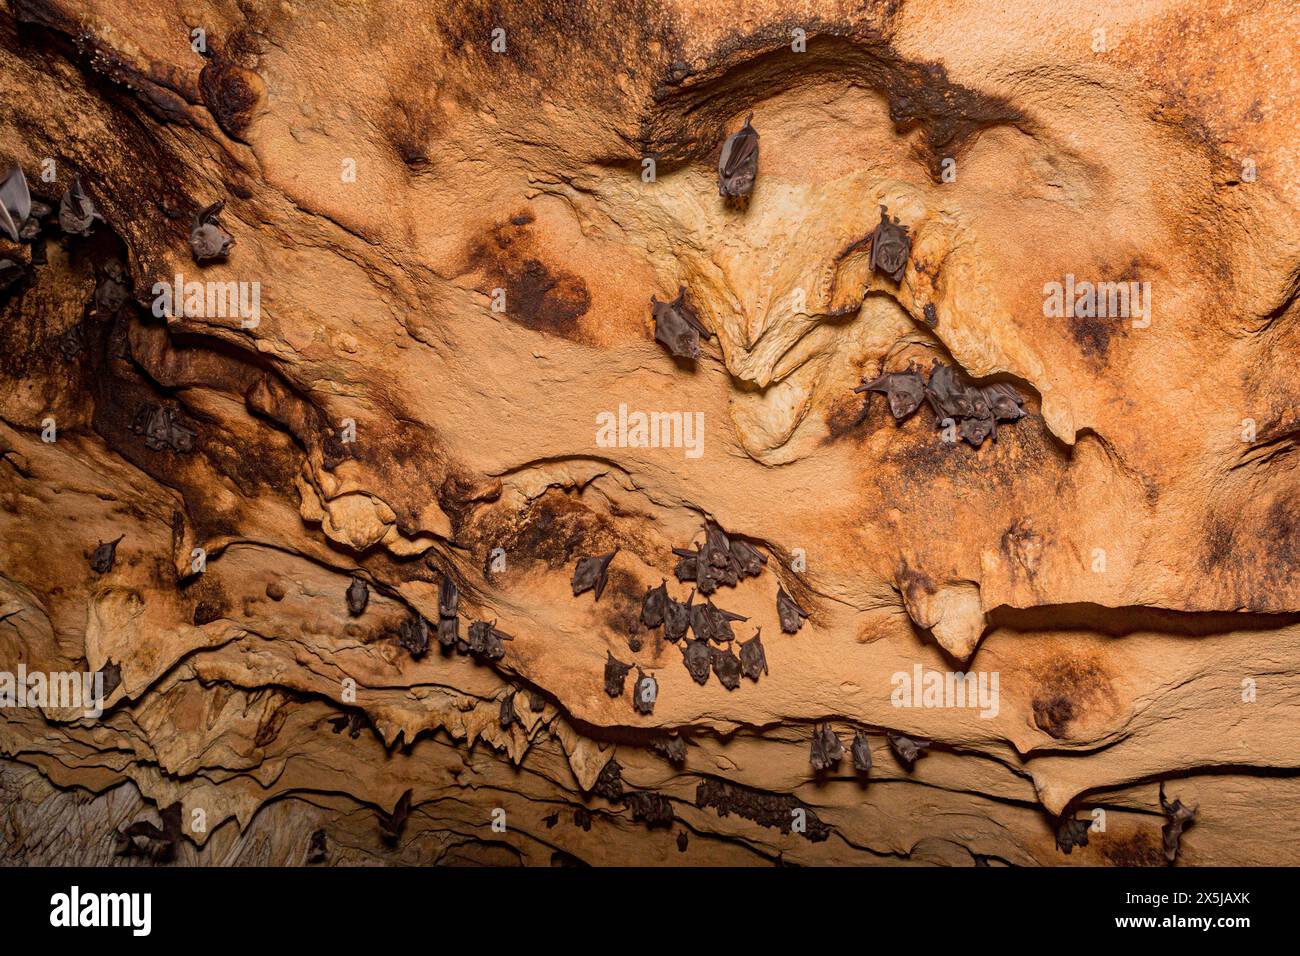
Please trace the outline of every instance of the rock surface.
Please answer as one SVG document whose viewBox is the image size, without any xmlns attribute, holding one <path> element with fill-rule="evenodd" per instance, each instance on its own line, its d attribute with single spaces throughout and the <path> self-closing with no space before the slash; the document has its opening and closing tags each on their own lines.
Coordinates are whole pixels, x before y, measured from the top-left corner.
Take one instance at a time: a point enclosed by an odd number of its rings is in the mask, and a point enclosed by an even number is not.
<svg viewBox="0 0 1300 956">
<path fill-rule="evenodd" d="M 635 2 L 246 5 L 168 0 L 12 0 L 0 19 L 0 114 L 5 156 L 53 209 L 76 175 L 103 217 L 85 236 L 62 235 L 54 215 L 34 242 L 0 242 L 0 256 L 27 271 L 0 301 L 0 671 L 120 673 L 97 718 L 65 706 L 0 707 L 0 863 L 304 863 L 1164 865 L 1158 785 L 1199 813 L 1180 842 L 1179 864 L 1300 863 L 1300 594 L 1297 486 L 1300 220 L 1298 8 L 1279 0 L 1225 13 L 1198 3 L 957 2 L 801 3 Z M 760 571 L 709 593 L 743 642 L 761 626 L 767 671 L 729 691 L 724 646 L 701 686 L 662 629 L 641 623 L 642 595 L 666 578 L 671 599 L 687 601 L 673 549 L 698 549 L 709 521 L 767 558 Z M 925 407 L 896 422 L 882 394 L 854 394 L 862 381 L 939 359 L 978 384 L 1012 384 L 1028 413 L 973 448 Z M 1128 315 L 1050 315 L 1049 283 L 1136 283 Z M 704 328 L 698 361 L 675 359 L 655 340 L 650 297 L 671 303 L 681 287 Z M 719 196 L 718 153 L 751 111 L 761 146 L 752 195 Z M 500 659 L 437 642 L 443 575 L 456 584 L 458 637 L 480 620 L 507 636 Z M 872 769 L 810 767 L 813 728 L 825 723 L 845 743 L 866 732 Z M 909 230 L 911 253 L 898 282 L 870 264 L 881 206 Z M 619 440 L 619 414 L 681 412 L 684 430 L 656 448 Z M 195 214 L 221 200 L 228 255 L 197 264 L 188 240 Z M 925 690 L 928 675 L 965 671 L 997 695 L 974 707 Z M 616 551 L 602 595 L 571 593 L 576 561 Z M 154 309 L 163 286 L 204 282 L 203 303 Z M 931 743 L 909 771 L 886 743 L 887 731 Z M 1088 845 L 1058 850 L 1059 820 L 1093 819 Z M 796 634 L 778 626 L 778 587 L 810 615 Z M 605 692 L 609 656 L 635 669 L 620 695 Z M 143 819 L 165 836 L 124 847 L 119 831 Z M 91 569 L 95 547 L 120 538 L 110 570 Z M 345 597 L 355 575 L 370 595 L 355 617 Z"/>
</svg>

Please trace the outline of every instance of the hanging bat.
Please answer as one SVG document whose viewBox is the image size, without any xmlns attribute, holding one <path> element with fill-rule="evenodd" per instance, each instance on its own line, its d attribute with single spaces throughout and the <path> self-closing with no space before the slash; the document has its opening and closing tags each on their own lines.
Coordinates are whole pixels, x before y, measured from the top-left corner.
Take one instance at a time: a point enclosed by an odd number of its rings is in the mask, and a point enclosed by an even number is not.
<svg viewBox="0 0 1300 956">
<path fill-rule="evenodd" d="M 768 670 L 764 649 L 761 640 L 761 628 L 757 628 L 753 638 L 746 642 L 741 642 L 739 657 L 742 674 L 753 681 L 757 681 L 760 673 L 767 674 Z"/>
<path fill-rule="evenodd" d="M 678 851 L 683 853 L 686 852 L 688 845 L 688 833 L 684 830 L 679 832 L 676 839 L 676 843 Z"/>
<path fill-rule="evenodd" d="M 791 634 L 797 633 L 803 625 L 803 620 L 809 617 L 809 613 L 805 611 L 785 592 L 783 587 L 779 585 L 777 599 L 777 608 L 779 621 L 783 632 Z"/>
<path fill-rule="evenodd" d="M 736 690 L 740 684 L 741 670 L 741 662 L 729 648 L 725 649 L 710 648 L 709 651 L 712 668 L 722 685 L 729 690 Z"/>
<path fill-rule="evenodd" d="M 322 827 L 311 834 L 306 860 L 307 864 L 312 865 L 326 862 L 328 853 L 327 849 L 326 832 Z"/>
<path fill-rule="evenodd" d="M 350 713 L 327 720 L 333 728 L 333 733 L 337 735 L 346 729 L 351 739 L 357 739 L 364 728 L 366 719 L 364 713 L 360 711 L 354 711 Z"/>
<path fill-rule="evenodd" d="M 349 614 L 354 617 L 362 615 L 367 607 L 369 598 L 369 590 L 365 581 L 355 575 L 346 591 L 346 601 Z"/>
<path fill-rule="evenodd" d="M 738 564 L 741 576 L 746 577 L 758 576 L 767 561 L 767 556 L 762 553 L 745 541 L 737 540 L 731 542 L 731 554 Z"/>
<path fill-rule="evenodd" d="M 684 738 L 673 736 L 656 738 L 651 741 L 650 747 L 663 756 L 671 763 L 679 766 L 684 764 L 686 752 Z"/>
<path fill-rule="evenodd" d="M 25 176 L 21 168 L 15 166 L 0 184 L 0 230 L 14 242 L 30 241 L 40 233 L 40 220 L 51 213 L 51 207 L 31 197 Z"/>
<path fill-rule="evenodd" d="M 713 641 L 720 643 L 728 643 L 735 640 L 735 635 L 732 626 L 732 622 L 744 622 L 749 619 L 744 616 L 718 608 L 710 601 L 705 605 L 711 622 L 710 628 L 713 634 Z"/>
<path fill-rule="evenodd" d="M 84 334 L 81 325 L 74 325 L 64 332 L 59 338 L 59 348 L 64 360 L 68 362 L 73 362 L 83 350 L 85 346 Z"/>
<path fill-rule="evenodd" d="M 439 592 L 439 617 L 444 618 L 455 618 L 458 614 L 458 604 L 459 596 L 457 587 L 448 574 L 444 572 L 442 576 Z"/>
<path fill-rule="evenodd" d="M 189 236 L 189 242 L 196 262 L 226 258 L 235 242 L 234 238 L 223 230 L 219 221 L 219 217 L 224 208 L 224 199 L 202 209 L 193 219 Z"/>
<path fill-rule="evenodd" d="M 604 688 L 609 697 L 619 697 L 624 693 L 625 679 L 631 668 L 632 664 L 623 664 L 613 657 L 611 653 L 607 651 L 607 660 L 604 671 Z"/>
<path fill-rule="evenodd" d="M 109 660 L 102 669 L 103 690 L 102 691 L 104 700 L 108 699 L 121 682 L 121 669 L 119 663 Z"/>
<path fill-rule="evenodd" d="M 602 769 L 592 787 L 592 793 L 603 797 L 612 802 L 617 801 L 623 797 L 623 783 L 621 777 L 622 766 L 612 756 Z"/>
<path fill-rule="evenodd" d="M 661 827 L 671 827 L 674 817 L 671 803 L 664 796 L 644 791 L 636 791 L 626 794 L 625 804 L 631 808 L 633 822 L 644 823 L 650 829 Z"/>
<path fill-rule="evenodd" d="M 580 558 L 576 565 L 571 584 L 574 597 L 594 588 L 594 600 L 598 601 L 606 585 L 608 567 L 619 549 L 602 556 L 591 556 Z"/>
<path fill-rule="evenodd" d="M 440 617 L 437 626 L 437 634 L 439 643 L 445 652 L 449 652 L 451 648 L 463 645 L 468 649 L 468 645 L 459 638 L 458 617 Z"/>
<path fill-rule="evenodd" d="M 959 422 L 958 429 L 960 437 L 975 448 L 981 447 L 983 441 L 993 435 L 995 430 L 995 421 L 991 415 L 983 418 L 972 417 L 963 419 Z"/>
<path fill-rule="evenodd" d="M 113 541 L 105 543 L 101 542 L 94 550 L 90 558 L 90 565 L 93 571 L 98 574 L 108 574 L 114 566 L 117 546 L 120 541 L 124 539 L 124 534 Z"/>
<path fill-rule="evenodd" d="M 480 621 L 470 623 L 468 647 L 470 652 L 490 660 L 500 660 L 505 656 L 503 641 L 512 641 L 513 637 L 498 630 L 495 626 L 495 622 L 491 623 Z"/>
<path fill-rule="evenodd" d="M 155 451 L 170 447 L 173 451 L 185 453 L 192 450 L 195 431 L 182 425 L 177 410 L 169 406 L 162 406 L 143 402 L 137 409 L 130 426 L 133 432 L 144 436 L 146 447 Z"/>
<path fill-rule="evenodd" d="M 697 580 L 697 553 L 691 550 L 674 548 L 672 552 L 681 558 L 675 566 L 674 573 L 679 583 Z"/>
<path fill-rule="evenodd" d="M 148 821 L 137 821 L 117 830 L 117 855 L 129 857 L 136 856 L 146 856 L 157 862 L 170 862 L 175 859 L 177 845 L 182 836 L 181 823 L 182 804 L 178 801 L 160 811 L 162 826 L 158 826 Z"/>
<path fill-rule="evenodd" d="M 638 666 L 638 675 L 634 684 L 633 699 L 634 709 L 639 713 L 645 715 L 652 714 L 657 697 L 658 689 L 657 682 L 653 676 L 647 675 Z"/>
<path fill-rule="evenodd" d="M 1190 808 L 1185 806 L 1176 797 L 1172 803 L 1166 801 L 1163 780 L 1159 787 L 1159 797 L 1161 808 L 1166 818 L 1166 822 L 1162 827 L 1162 834 L 1165 858 L 1171 866 L 1175 863 L 1179 852 L 1181 837 L 1185 829 L 1193 823 L 1199 808 Z"/>
<path fill-rule="evenodd" d="M 896 420 L 901 420 L 916 411 L 925 399 L 925 381 L 914 363 L 909 363 L 907 370 L 882 374 L 870 382 L 866 382 L 853 390 L 857 393 L 878 392 L 886 395 L 891 413 Z"/>
<path fill-rule="evenodd" d="M 4 293 L 14 287 L 27 277 L 28 271 L 24 265 L 9 258 L 0 258 L 0 293 Z"/>
<path fill-rule="evenodd" d="M 645 627 L 652 628 L 658 627 L 664 624 L 666 607 L 669 600 L 666 587 L 666 580 L 661 580 L 661 585 L 657 588 L 647 588 L 640 617 L 642 623 Z"/>
<path fill-rule="evenodd" d="M 742 128 L 728 137 L 723 146 L 719 162 L 719 194 L 724 197 L 738 197 L 749 196 L 752 191 L 756 177 L 759 146 L 758 133 L 751 127 L 752 111 L 747 117 Z"/>
<path fill-rule="evenodd" d="M 419 659 L 426 653 L 429 645 L 430 635 L 427 621 L 421 615 L 413 614 L 399 624 L 399 644 L 407 650 L 414 659 Z"/>
<path fill-rule="evenodd" d="M 1067 855 L 1071 854 L 1075 846 L 1088 846 L 1088 835 L 1091 825 L 1090 821 L 1077 819 L 1073 815 L 1060 819 L 1056 833 L 1056 847 Z"/>
<path fill-rule="evenodd" d="M 700 353 L 699 342 L 702 335 L 706 340 L 712 337 L 711 333 L 701 324 L 693 307 L 686 301 L 684 287 L 679 287 L 678 297 L 671 302 L 660 302 L 652 295 L 652 314 L 655 324 L 655 339 L 667 348 L 673 357 L 698 360 Z"/>
<path fill-rule="evenodd" d="M 1019 394 L 1014 387 L 1006 383 L 993 383 L 985 386 L 981 389 L 983 396 L 991 412 L 998 421 L 1012 422 L 1024 417 L 1025 413 L 1022 407 L 1024 399 Z"/>
<path fill-rule="evenodd" d="M 712 665 L 709 645 L 704 640 L 687 639 L 684 644 L 682 650 L 684 665 L 696 683 L 702 686 L 707 683 L 710 670 Z"/>
<path fill-rule="evenodd" d="M 380 810 L 378 814 L 381 837 L 386 846 L 395 849 L 409 814 L 412 793 L 412 789 L 407 789 L 398 800 L 391 814 Z"/>
<path fill-rule="evenodd" d="M 99 276 L 93 299 L 95 313 L 112 315 L 122 308 L 129 297 L 129 278 L 123 265 L 116 259 L 108 259 L 99 271 Z"/>
<path fill-rule="evenodd" d="M 556 811 L 551 814 L 543 818 L 543 822 L 546 826 L 549 829 L 553 828 L 558 822 L 560 812 Z"/>
<path fill-rule="evenodd" d="M 936 359 L 933 363 L 929 379 L 925 389 L 925 396 L 936 416 L 941 421 L 946 418 L 957 420 L 973 415 L 973 410 L 965 384 L 960 381 L 955 369 Z"/>
<path fill-rule="evenodd" d="M 924 756 L 931 743 L 921 739 L 914 739 L 900 733 L 890 731 L 886 733 L 888 741 L 896 756 L 910 772 L 919 757 Z"/>
<path fill-rule="evenodd" d="M 810 762 L 815 772 L 820 772 L 839 763 L 842 758 L 844 751 L 843 745 L 828 723 L 815 726 L 812 738 L 810 756 Z"/>
<path fill-rule="evenodd" d="M 59 208 L 59 223 L 62 230 L 67 234 L 84 236 L 88 235 L 96 220 L 103 221 L 94 203 L 84 192 L 79 175 L 75 176 L 71 185 L 62 196 Z"/>
<path fill-rule="evenodd" d="M 871 250 L 869 268 L 891 277 L 896 282 L 901 282 L 911 249 L 911 239 L 908 234 L 908 227 L 900 225 L 896 216 L 891 223 L 886 207 L 880 205 L 881 220 L 871 234 Z"/>
<path fill-rule="evenodd" d="M 544 710 L 546 701 L 543 695 L 536 691 L 530 691 L 529 698 L 529 708 L 531 712 L 539 713 Z"/>
<path fill-rule="evenodd" d="M 692 618 L 692 604 L 694 591 L 692 591 L 685 604 L 669 599 L 665 608 L 665 618 L 664 633 L 667 640 L 674 642 L 679 641 L 685 636 Z"/>
<path fill-rule="evenodd" d="M 861 773 L 868 773 L 873 765 L 869 739 L 862 731 L 856 731 L 850 750 L 855 770 Z"/>
<path fill-rule="evenodd" d="M 513 723 L 518 722 L 522 723 L 515 712 L 514 703 L 516 692 L 512 691 L 505 697 L 501 700 L 500 705 L 499 720 L 500 728 L 504 731 L 508 730 Z"/>
<path fill-rule="evenodd" d="M 591 830 L 592 818 L 589 810 L 584 807 L 576 807 L 574 814 L 574 825 L 588 832 Z"/>
</svg>

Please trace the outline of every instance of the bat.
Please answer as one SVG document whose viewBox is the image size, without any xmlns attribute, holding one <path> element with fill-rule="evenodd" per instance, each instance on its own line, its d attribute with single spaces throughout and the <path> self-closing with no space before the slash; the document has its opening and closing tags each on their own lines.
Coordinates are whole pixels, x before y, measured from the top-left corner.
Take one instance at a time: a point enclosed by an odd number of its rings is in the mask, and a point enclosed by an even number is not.
<svg viewBox="0 0 1300 956">
<path fill-rule="evenodd" d="M 382 840 L 389 848 L 395 848 L 405 825 L 409 813 L 412 794 L 412 789 L 407 789 L 398 800 L 391 814 L 379 811 L 379 824 Z"/>
<path fill-rule="evenodd" d="M 103 692 L 103 696 L 106 701 L 121 682 L 121 669 L 118 663 L 111 660 L 107 662 L 102 670 Z"/>
<path fill-rule="evenodd" d="M 918 758 L 924 756 L 926 751 L 931 745 L 929 741 L 911 738 L 900 733 L 889 731 L 887 735 L 888 742 L 899 760 L 910 771 Z"/>
<path fill-rule="evenodd" d="M 175 859 L 177 845 L 182 835 L 181 826 L 182 804 L 178 801 L 160 811 L 162 826 L 158 826 L 148 821 L 137 821 L 117 830 L 117 856 L 146 856 L 158 862 L 170 862 Z"/>
<path fill-rule="evenodd" d="M 917 410 L 925 399 L 925 381 L 914 363 L 909 363 L 907 370 L 882 374 L 870 382 L 865 382 L 852 391 L 859 393 L 878 392 L 886 395 L 891 413 L 896 420 L 902 420 Z"/>
<path fill-rule="evenodd" d="M 28 274 L 26 267 L 20 263 L 8 258 L 0 258 L 0 293 L 4 293 L 22 281 Z"/>
<path fill-rule="evenodd" d="M 631 664 L 623 664 L 613 657 L 612 653 L 607 651 L 607 659 L 604 671 L 604 688 L 609 697 L 620 697 L 624 691 L 626 677 L 631 668 Z"/>
<path fill-rule="evenodd" d="M 602 769 L 592 788 L 592 792 L 612 802 L 620 800 L 623 796 L 623 783 L 621 777 L 622 768 L 616 759 L 611 758 Z"/>
<path fill-rule="evenodd" d="M 83 351 L 85 344 L 84 336 L 81 325 L 75 325 L 67 329 L 59 338 L 59 348 L 64 360 L 71 363 Z"/>
<path fill-rule="evenodd" d="M 815 726 L 811 742 L 810 761 L 815 772 L 820 772 L 839 763 L 842 758 L 844 749 L 841 742 L 828 723 Z"/>
<path fill-rule="evenodd" d="M 945 419 L 957 421 L 960 437 L 974 447 L 979 448 L 987 437 L 996 440 L 996 424 L 1000 421 L 1014 422 L 1024 416 L 1023 399 L 1010 384 L 994 383 L 980 388 L 964 382 L 957 370 L 935 359 L 925 391 L 926 398 L 940 423 Z"/>
<path fill-rule="evenodd" d="M 959 379 L 955 369 L 936 359 L 932 365 L 928 383 L 925 389 L 926 398 L 937 418 L 941 420 L 945 418 L 961 419 L 972 415 L 974 411 L 967 393 L 967 388 Z"/>
<path fill-rule="evenodd" d="M 129 278 L 122 263 L 116 259 L 108 259 L 99 271 L 99 276 L 93 299 L 95 313 L 116 314 L 129 298 Z"/>
<path fill-rule="evenodd" d="M 365 725 L 365 717 L 362 711 L 354 711 L 349 714 L 329 719 L 334 734 L 338 734 L 347 728 L 350 739 L 357 739 Z"/>
<path fill-rule="evenodd" d="M 196 262 L 201 262 L 226 258 L 235 242 L 234 238 L 223 230 L 219 221 L 219 217 L 224 208 L 224 199 L 202 209 L 193 219 L 189 236 L 189 242 Z"/>
<path fill-rule="evenodd" d="M 440 617 L 437 626 L 437 633 L 439 644 L 446 653 L 453 647 L 468 647 L 464 641 L 460 640 L 457 617 Z"/>
<path fill-rule="evenodd" d="M 101 542 L 92 553 L 90 560 L 90 565 L 93 571 L 100 575 L 109 573 L 114 565 L 117 545 L 125 536 L 121 535 L 117 540 L 105 543 Z"/>
<path fill-rule="evenodd" d="M 529 708 L 531 712 L 538 713 L 543 711 L 545 707 L 545 699 L 542 694 L 536 691 L 530 691 L 529 698 Z"/>
<path fill-rule="evenodd" d="M 591 830 L 592 818 L 589 810 L 584 807 L 577 807 L 574 813 L 574 824 L 579 827 L 588 832 Z"/>
<path fill-rule="evenodd" d="M 62 196 L 59 207 L 59 225 L 66 234 L 87 236 L 96 220 L 103 221 L 94 203 L 84 192 L 79 175 L 75 176 L 71 185 Z"/>
<path fill-rule="evenodd" d="M 430 635 L 427 621 L 418 614 L 413 614 L 399 625 L 399 644 L 408 651 L 414 659 L 419 659 L 426 653 L 429 645 Z"/>
<path fill-rule="evenodd" d="M 756 178 L 759 146 L 759 135 L 751 126 L 753 115 L 752 111 L 747 117 L 742 128 L 728 137 L 722 148 L 718 167 L 720 195 L 724 197 L 741 197 L 750 195 Z"/>
<path fill-rule="evenodd" d="M 880 205 L 881 220 L 871 234 L 871 250 L 869 266 L 873 271 L 877 271 L 892 278 L 896 282 L 901 282 L 911 249 L 911 239 L 908 234 L 908 227 L 900 225 L 897 216 L 891 221 L 885 206 Z"/>
<path fill-rule="evenodd" d="M 697 560 L 695 551 L 674 548 L 673 552 L 681 558 L 674 567 L 674 573 L 680 583 L 697 580 Z"/>
<path fill-rule="evenodd" d="M 513 723 L 520 722 L 514 708 L 514 699 L 517 693 L 513 691 L 501 700 L 500 706 L 499 719 L 500 727 L 503 731 L 508 730 Z"/>
<path fill-rule="evenodd" d="M 318 864 L 326 862 L 328 853 L 327 847 L 326 832 L 323 828 L 319 828 L 311 834 L 306 861 L 307 864 Z"/>
<path fill-rule="evenodd" d="M 862 731 L 856 731 L 850 750 L 855 770 L 861 773 L 868 773 L 873 765 L 869 739 Z"/>
<path fill-rule="evenodd" d="M 704 605 L 706 615 L 709 621 L 708 625 L 712 640 L 718 643 L 728 643 L 735 640 L 735 635 L 732 626 L 732 622 L 744 622 L 749 619 L 744 616 L 718 608 L 709 601 Z"/>
<path fill-rule="evenodd" d="M 725 649 L 710 648 L 709 652 L 712 668 L 722 685 L 729 690 L 736 690 L 740 684 L 741 670 L 741 662 L 729 648 Z"/>
<path fill-rule="evenodd" d="M 350 584 L 346 591 L 346 601 L 349 614 L 354 617 L 362 615 L 367 607 L 369 598 L 369 590 L 367 584 L 359 577 L 353 576 Z"/>
<path fill-rule="evenodd" d="M 657 588 L 647 588 L 641 613 L 641 622 L 645 627 L 652 628 L 658 627 L 664 624 L 666 607 L 669 600 L 666 585 L 666 580 L 661 580 L 661 585 Z"/>
<path fill-rule="evenodd" d="M 991 412 L 997 421 L 1013 422 L 1025 416 L 1022 406 L 1024 400 L 1012 385 L 1005 383 L 993 383 L 981 389 L 984 398 Z"/>
<path fill-rule="evenodd" d="M 645 715 L 652 714 L 657 697 L 658 687 L 654 677 L 646 674 L 638 667 L 638 674 L 633 693 L 633 707 L 639 713 Z"/>
<path fill-rule="evenodd" d="M 665 346 L 673 357 L 697 360 L 700 354 L 699 342 L 702 335 L 706 340 L 712 337 L 711 333 L 701 324 L 693 307 L 685 300 L 685 287 L 679 287 L 679 295 L 671 302 L 660 302 L 652 295 L 652 315 L 655 325 L 655 340 Z"/>
<path fill-rule="evenodd" d="M 556 811 L 551 814 L 543 818 L 543 822 L 546 826 L 549 829 L 553 828 L 558 822 L 560 812 Z"/>
<path fill-rule="evenodd" d="M 40 233 L 40 220 L 51 213 L 51 207 L 31 197 L 25 175 L 20 167 L 14 167 L 0 184 L 0 230 L 14 242 L 30 241 Z"/>
<path fill-rule="evenodd" d="M 457 587 L 449 576 L 445 572 L 442 577 L 439 593 L 439 618 L 453 618 L 457 616 L 459 595 Z"/>
<path fill-rule="evenodd" d="M 572 592 L 575 597 L 589 590 L 594 590 L 594 600 L 598 601 L 606 585 L 608 567 L 619 549 L 602 556 L 591 556 L 580 558 L 576 565 L 572 580 Z"/>
<path fill-rule="evenodd" d="M 652 739 L 650 747 L 663 756 L 671 763 L 675 765 L 683 765 L 685 761 L 685 743 L 683 738 L 675 736 Z"/>
<path fill-rule="evenodd" d="M 1165 858 L 1170 865 L 1175 864 L 1179 851 L 1181 838 L 1184 830 L 1193 823 L 1199 808 L 1185 807 L 1177 797 L 1171 803 L 1166 801 L 1163 780 L 1159 788 L 1159 797 L 1161 808 L 1166 818 L 1166 822 L 1162 827 L 1162 835 Z"/>
<path fill-rule="evenodd" d="M 739 657 L 742 674 L 753 681 L 757 682 L 760 672 L 767 675 L 768 669 L 764 650 L 761 640 L 761 628 L 756 628 L 755 634 L 749 641 L 741 642 Z"/>
<path fill-rule="evenodd" d="M 133 432 L 144 436 L 146 447 L 155 451 L 167 448 L 183 453 L 191 451 L 196 432 L 180 423 L 179 412 L 173 407 L 142 403 L 137 409 L 130 427 Z"/>
<path fill-rule="evenodd" d="M 1060 820 L 1056 833 L 1056 847 L 1067 855 L 1071 854 L 1075 846 L 1088 846 L 1088 834 L 1091 826 L 1090 821 L 1078 819 L 1071 815 Z"/>
<path fill-rule="evenodd" d="M 685 830 L 679 832 L 676 839 L 676 843 L 678 851 L 683 853 L 686 852 L 688 845 L 688 834 Z"/>
<path fill-rule="evenodd" d="M 738 540 L 731 542 L 731 554 L 739 564 L 742 577 L 758 576 L 761 572 L 762 568 L 767 562 L 767 557 L 747 542 Z"/>
<path fill-rule="evenodd" d="M 692 591 L 685 604 L 669 599 L 665 608 L 665 620 L 664 633 L 667 640 L 677 642 L 685 636 L 692 617 L 692 604 L 694 591 Z"/>
<path fill-rule="evenodd" d="M 645 823 L 648 829 L 671 827 L 674 817 L 671 802 L 661 795 L 644 791 L 635 791 L 627 794 L 624 799 L 625 805 L 631 807 L 633 822 Z"/>
<path fill-rule="evenodd" d="M 777 599 L 777 610 L 781 628 L 783 632 L 791 634 L 797 633 L 803 625 L 803 619 L 810 617 L 809 613 L 805 611 L 785 592 L 783 587 L 779 585 Z"/>
<path fill-rule="evenodd" d="M 701 640 L 687 639 L 682 647 L 684 664 L 693 680 L 698 684 L 702 686 L 707 683 L 708 677 L 711 667 L 711 660 L 710 649 L 706 641 Z"/>
<path fill-rule="evenodd" d="M 491 623 L 480 621 L 471 622 L 469 629 L 468 651 L 489 660 L 499 660 L 504 657 L 504 646 L 503 641 L 512 641 L 513 637 L 498 630 L 495 626 L 495 622 Z"/>
</svg>

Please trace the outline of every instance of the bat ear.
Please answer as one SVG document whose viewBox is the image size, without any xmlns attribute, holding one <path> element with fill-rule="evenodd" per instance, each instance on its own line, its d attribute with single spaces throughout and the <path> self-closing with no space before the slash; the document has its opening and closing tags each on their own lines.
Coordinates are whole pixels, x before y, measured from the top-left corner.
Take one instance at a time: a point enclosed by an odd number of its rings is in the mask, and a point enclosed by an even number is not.
<svg viewBox="0 0 1300 956">
<path fill-rule="evenodd" d="M 753 111 L 750 111 L 746 119 L 745 123 L 746 127 L 750 125 L 753 117 Z"/>
</svg>

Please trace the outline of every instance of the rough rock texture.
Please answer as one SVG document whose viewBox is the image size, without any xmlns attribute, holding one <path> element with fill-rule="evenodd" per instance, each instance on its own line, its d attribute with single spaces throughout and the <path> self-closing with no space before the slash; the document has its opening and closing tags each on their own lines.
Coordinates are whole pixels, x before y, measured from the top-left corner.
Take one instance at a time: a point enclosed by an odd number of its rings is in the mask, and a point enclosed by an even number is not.
<svg viewBox="0 0 1300 956">
<path fill-rule="evenodd" d="M 99 719 L 57 706 L 0 708 L 0 863 L 864 863 L 1164 865 L 1158 785 L 1199 813 L 1180 841 L 1179 864 L 1300 863 L 1300 514 L 1297 495 L 1300 220 L 1298 10 L 1292 3 L 877 2 L 554 0 L 278 4 L 161 0 L 10 0 L 0 19 L 0 155 L 54 206 L 77 174 L 104 218 L 84 237 L 61 234 L 54 216 L 35 243 L 0 242 L 0 256 L 28 270 L 0 303 L 0 671 L 121 671 Z M 666 577 L 671 598 L 686 601 L 673 550 L 699 547 L 708 520 L 769 558 L 760 572 L 710 594 L 744 641 L 761 625 L 768 671 L 734 688 L 694 681 L 661 629 L 640 624 L 642 596 Z M 1028 414 L 977 448 L 947 440 L 927 408 L 896 423 L 882 396 L 853 393 L 862 380 L 936 359 L 1019 390 Z M 1044 315 L 1045 284 L 1077 280 L 1150 283 L 1150 319 Z M 619 410 L 703 413 L 703 451 L 598 442 L 598 416 Z M 997 715 L 962 706 L 895 707 L 897 678 L 916 669 L 998 676 Z M 157 288 L 180 273 L 185 281 L 259 283 L 260 319 L 153 309 Z M 655 341 L 650 300 L 673 301 L 680 287 L 708 331 L 698 361 L 675 360 Z M 761 148 L 752 196 L 719 197 L 718 152 L 752 110 Z M 510 638 L 499 661 L 437 641 L 443 574 L 458 587 L 458 637 L 483 620 Z M 912 252 L 898 283 L 869 266 L 881 205 L 908 227 Z M 874 758 L 866 775 L 847 757 L 815 774 L 808 758 L 815 725 L 848 742 L 864 730 Z M 229 256 L 197 265 L 187 240 L 195 213 L 220 200 Z M 571 594 L 576 561 L 616 550 L 602 596 Z M 909 772 L 886 743 L 887 730 L 932 743 Z M 777 625 L 778 586 L 811 615 L 793 636 Z M 1086 846 L 1058 850 L 1058 821 L 1096 819 Z M 124 856 L 118 831 L 143 819 L 164 836 Z M 618 697 L 605 692 L 609 655 L 636 668 Z M 92 571 L 90 553 L 120 536 L 112 570 Z M 130 299 L 113 303 L 112 261 L 125 265 Z M 357 617 L 345 597 L 355 574 L 370 591 Z M 632 706 L 641 673 L 654 678 L 653 706 Z M 180 803 L 181 836 L 168 840 L 166 810 Z"/>
</svg>

